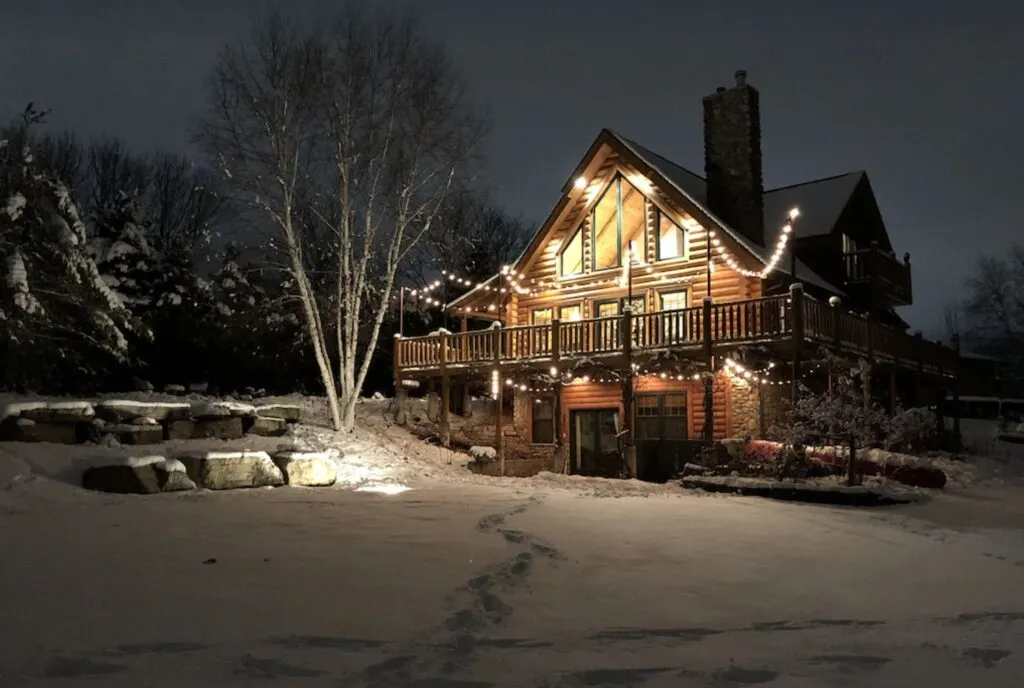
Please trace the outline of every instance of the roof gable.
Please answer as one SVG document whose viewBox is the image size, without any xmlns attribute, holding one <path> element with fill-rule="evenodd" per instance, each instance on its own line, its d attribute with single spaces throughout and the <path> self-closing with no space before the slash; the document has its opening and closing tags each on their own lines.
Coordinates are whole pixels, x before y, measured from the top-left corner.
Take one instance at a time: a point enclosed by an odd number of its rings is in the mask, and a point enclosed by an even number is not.
<svg viewBox="0 0 1024 688">
<path fill-rule="evenodd" d="M 605 146 L 650 178 L 650 182 L 667 194 L 675 196 L 684 205 L 692 207 L 695 218 L 701 225 L 719 232 L 730 240 L 735 247 L 763 265 L 769 264 L 774 247 L 760 246 L 729 226 L 708 209 L 706 203 L 706 181 L 699 176 L 644 147 L 608 129 L 603 129 L 562 187 L 560 197 L 551 213 L 518 258 L 510 264 L 514 273 L 526 267 L 548 241 L 553 231 L 566 212 L 584 205 L 578 193 L 574 194 L 574 180 L 580 177 L 590 178 L 602 162 L 597 158 Z M 836 286 L 816 274 L 802 262 L 797 260 L 797 271 L 801 279 L 833 293 L 843 294 Z M 486 282 L 454 300 L 448 306 L 457 308 L 475 299 L 486 286 Z M 780 216 L 770 218 L 765 227 L 779 228 L 792 205 L 788 205 Z M 789 263 L 787 259 L 776 266 L 777 271 L 789 274 Z"/>
<path fill-rule="evenodd" d="M 772 218 L 784 216 L 788 209 L 795 205 L 801 208 L 801 220 L 794 229 L 796 237 L 825 235 L 832 231 L 865 175 L 862 170 L 766 191 L 764 197 L 764 210 L 766 221 Z"/>
</svg>

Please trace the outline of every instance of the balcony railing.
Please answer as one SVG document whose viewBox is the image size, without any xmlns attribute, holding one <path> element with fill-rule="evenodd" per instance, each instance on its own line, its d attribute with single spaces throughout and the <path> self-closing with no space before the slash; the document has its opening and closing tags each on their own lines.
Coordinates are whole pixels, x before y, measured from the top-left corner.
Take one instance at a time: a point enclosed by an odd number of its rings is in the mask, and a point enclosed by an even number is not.
<svg viewBox="0 0 1024 688">
<path fill-rule="evenodd" d="M 912 287 L 909 254 L 905 255 L 902 263 L 889 253 L 881 250 L 875 243 L 869 248 L 861 249 L 843 254 L 844 268 L 847 284 L 858 286 L 869 286 L 873 288 L 872 294 L 877 298 L 889 299 L 893 304 L 910 305 L 912 301 Z"/>
<path fill-rule="evenodd" d="M 683 309 L 623 315 L 538 325 L 520 326 L 396 339 L 395 373 L 433 374 L 451 369 L 490 368 L 497 364 L 524 364 L 618 356 L 629 352 L 642 354 L 671 350 L 719 350 L 743 344 L 791 341 L 817 343 L 841 351 L 932 372 L 949 373 L 955 371 L 957 357 L 954 350 L 836 308 L 796 291 L 792 296 L 776 296 L 732 302 L 712 303 Z M 628 343 L 623 336 L 628 328 L 631 334 Z"/>
</svg>

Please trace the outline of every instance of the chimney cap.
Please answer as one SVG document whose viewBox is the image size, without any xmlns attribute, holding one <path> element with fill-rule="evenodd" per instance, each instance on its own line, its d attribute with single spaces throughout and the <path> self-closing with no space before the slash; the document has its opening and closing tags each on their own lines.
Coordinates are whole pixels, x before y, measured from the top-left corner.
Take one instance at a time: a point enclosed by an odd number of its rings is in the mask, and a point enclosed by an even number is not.
<svg viewBox="0 0 1024 688">
<path fill-rule="evenodd" d="M 747 71 L 743 69 L 735 70 L 735 76 L 736 86 L 739 87 L 745 86 L 746 84 Z"/>
</svg>

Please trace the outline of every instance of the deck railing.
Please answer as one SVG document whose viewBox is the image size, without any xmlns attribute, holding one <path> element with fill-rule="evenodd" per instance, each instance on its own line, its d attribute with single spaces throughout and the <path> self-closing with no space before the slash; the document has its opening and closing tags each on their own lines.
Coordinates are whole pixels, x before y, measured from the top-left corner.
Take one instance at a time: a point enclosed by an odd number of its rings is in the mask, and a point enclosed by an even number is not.
<svg viewBox="0 0 1024 688">
<path fill-rule="evenodd" d="M 847 283 L 855 285 L 875 285 L 877 296 L 888 296 L 898 303 L 909 305 L 912 293 L 911 278 L 911 269 L 908 255 L 901 264 L 894 255 L 884 251 L 875 243 L 868 248 L 859 249 L 842 254 Z"/>
<path fill-rule="evenodd" d="M 431 335 L 396 339 L 395 370 L 432 371 L 452 367 L 488 366 L 497 363 L 526 363 L 623 354 L 626 350 L 624 334 L 629 321 L 631 352 L 638 353 L 677 349 L 719 348 L 758 342 L 768 343 L 789 340 L 817 343 L 848 353 L 938 372 L 955 371 L 956 353 L 951 349 L 842 310 L 796 291 L 789 295 L 720 303 L 707 302 L 695 307 L 649 313 L 637 313 L 536 325 L 507 327 L 456 333 L 439 332 Z"/>
</svg>

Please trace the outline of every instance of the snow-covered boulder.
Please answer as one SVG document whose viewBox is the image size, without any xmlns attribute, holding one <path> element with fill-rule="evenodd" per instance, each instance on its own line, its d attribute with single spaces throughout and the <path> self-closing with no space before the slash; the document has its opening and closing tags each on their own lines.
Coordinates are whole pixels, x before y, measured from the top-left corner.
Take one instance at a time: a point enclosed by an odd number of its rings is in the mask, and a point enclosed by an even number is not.
<svg viewBox="0 0 1024 688">
<path fill-rule="evenodd" d="M 161 492 L 174 492 L 195 489 L 195 484 L 185 472 L 185 467 L 180 461 L 166 459 L 160 456 L 133 457 L 122 463 L 89 468 L 83 475 L 83 488 L 97 491 L 126 494 L 149 494 Z"/>
<path fill-rule="evenodd" d="M 48 402 L 42 401 L 36 401 L 34 402 L 16 402 L 5 405 L 0 413 L 3 418 L 16 418 L 22 416 L 26 411 L 46 408 Z"/>
<path fill-rule="evenodd" d="M 123 424 L 106 424 L 102 426 L 101 432 L 105 435 L 111 435 L 117 438 L 118 442 L 123 445 L 135 445 L 156 444 L 163 441 L 164 433 L 162 426 L 154 422 L 146 424 L 141 423 Z"/>
<path fill-rule="evenodd" d="M 211 402 L 198 402 L 191 405 L 191 416 L 196 419 L 239 417 L 249 417 L 257 415 L 256 407 L 250 404 L 234 401 L 215 401 Z"/>
<path fill-rule="evenodd" d="M 245 430 L 247 434 L 270 437 L 278 437 L 287 434 L 289 428 L 289 424 L 285 419 L 266 416 L 259 416 L 250 419 Z"/>
<path fill-rule="evenodd" d="M 258 416 L 265 417 L 282 418 L 287 421 L 292 423 L 301 421 L 301 406 L 290 404 L 262 404 L 255 407 L 255 411 Z"/>
<path fill-rule="evenodd" d="M 185 386 L 177 384 L 169 384 L 164 386 L 164 392 L 168 394 L 177 395 L 183 395 L 187 392 Z"/>
<path fill-rule="evenodd" d="M 85 434 L 81 423 L 55 422 L 40 422 L 24 417 L 6 417 L 0 424 L 0 439 L 21 442 L 41 442 L 59 444 L 77 444 Z"/>
<path fill-rule="evenodd" d="M 133 422 L 139 418 L 150 418 L 158 421 L 181 420 L 189 418 L 191 407 L 189 403 L 181 402 L 163 402 L 114 399 L 105 399 L 98 402 L 94 405 L 96 416 L 110 422 L 119 423 Z"/>
<path fill-rule="evenodd" d="M 238 439 L 244 436 L 244 429 L 243 418 L 238 416 L 230 416 L 226 417 L 211 417 L 199 418 L 192 422 L 192 439 L 220 439 L 225 440 Z"/>
<path fill-rule="evenodd" d="M 64 423 L 91 422 L 95 414 L 93 406 L 90 402 L 82 401 L 65 401 L 63 402 L 50 402 L 42 407 L 28 409 L 19 414 L 23 418 L 27 418 L 37 422 L 48 423 Z"/>
<path fill-rule="evenodd" d="M 334 485 L 337 479 L 337 466 L 334 460 L 335 453 L 327 452 L 284 451 L 275 454 L 273 459 L 284 475 L 288 485 L 313 487 Z"/>
<path fill-rule="evenodd" d="M 217 490 L 279 486 L 285 484 L 283 473 L 267 453 L 260 451 L 240 451 L 238 452 L 206 452 L 180 457 L 180 461 L 185 466 L 188 476 L 201 488 Z"/>
<path fill-rule="evenodd" d="M 497 452 L 494 447 L 486 446 L 473 446 L 469 448 L 469 453 L 472 458 L 478 461 L 487 461 L 494 460 L 497 456 Z"/>
</svg>

